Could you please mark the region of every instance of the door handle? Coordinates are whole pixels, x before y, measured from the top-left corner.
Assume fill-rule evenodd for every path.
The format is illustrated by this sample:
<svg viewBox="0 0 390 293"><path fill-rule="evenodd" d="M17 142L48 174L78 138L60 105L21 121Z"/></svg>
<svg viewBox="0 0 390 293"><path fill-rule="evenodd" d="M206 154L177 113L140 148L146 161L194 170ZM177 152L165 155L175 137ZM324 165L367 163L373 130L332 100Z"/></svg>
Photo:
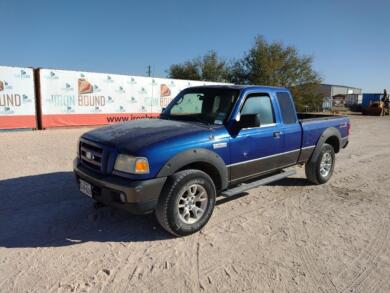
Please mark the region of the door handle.
<svg viewBox="0 0 390 293"><path fill-rule="evenodd" d="M279 139L281 136L282 132L278 131L273 133L273 137L276 139Z"/></svg>

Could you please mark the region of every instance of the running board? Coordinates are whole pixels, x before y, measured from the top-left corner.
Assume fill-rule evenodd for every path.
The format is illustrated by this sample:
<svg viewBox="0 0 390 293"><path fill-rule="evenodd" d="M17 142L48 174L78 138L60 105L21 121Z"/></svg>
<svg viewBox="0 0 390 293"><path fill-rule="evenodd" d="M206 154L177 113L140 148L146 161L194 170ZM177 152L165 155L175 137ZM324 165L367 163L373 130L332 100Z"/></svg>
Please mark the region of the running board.
<svg viewBox="0 0 390 293"><path fill-rule="evenodd" d="M282 172L259 180L248 183L244 183L237 187L223 191L220 196L226 197L230 197L244 192L251 189L282 179L290 176L296 174L296 170L285 170L287 171L282 171Z"/></svg>

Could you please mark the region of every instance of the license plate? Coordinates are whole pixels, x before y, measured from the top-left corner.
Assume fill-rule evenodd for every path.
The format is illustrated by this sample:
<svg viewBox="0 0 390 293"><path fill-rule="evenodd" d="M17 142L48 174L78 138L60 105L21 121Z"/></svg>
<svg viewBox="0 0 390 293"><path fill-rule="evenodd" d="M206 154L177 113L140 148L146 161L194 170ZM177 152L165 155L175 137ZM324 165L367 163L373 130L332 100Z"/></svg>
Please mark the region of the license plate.
<svg viewBox="0 0 390 293"><path fill-rule="evenodd" d="M88 196L92 198L92 187L90 183L89 185L89 183L85 181L80 179L80 191Z"/></svg>

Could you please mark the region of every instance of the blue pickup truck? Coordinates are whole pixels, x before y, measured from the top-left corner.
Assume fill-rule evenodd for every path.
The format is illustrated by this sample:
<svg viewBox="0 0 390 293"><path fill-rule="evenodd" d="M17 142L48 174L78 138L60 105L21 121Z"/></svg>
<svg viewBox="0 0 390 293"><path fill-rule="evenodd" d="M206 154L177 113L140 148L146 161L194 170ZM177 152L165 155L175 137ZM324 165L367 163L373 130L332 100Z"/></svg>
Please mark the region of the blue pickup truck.
<svg viewBox="0 0 390 293"><path fill-rule="evenodd" d="M350 127L349 118L341 116L306 114L297 114L291 94L286 88L255 86L233 86L208 86L187 88L178 94L161 114L159 119L145 119L107 126L87 132L80 137L77 157L74 162L74 170L81 192L92 198L98 203L124 209L132 213L140 214L154 212L160 225L173 235L182 236L199 231L210 219L218 196L230 197L255 187L292 175L295 171L288 167L305 164L306 178L313 184L322 184L328 181L332 175L335 164L335 154L347 146Z"/></svg>

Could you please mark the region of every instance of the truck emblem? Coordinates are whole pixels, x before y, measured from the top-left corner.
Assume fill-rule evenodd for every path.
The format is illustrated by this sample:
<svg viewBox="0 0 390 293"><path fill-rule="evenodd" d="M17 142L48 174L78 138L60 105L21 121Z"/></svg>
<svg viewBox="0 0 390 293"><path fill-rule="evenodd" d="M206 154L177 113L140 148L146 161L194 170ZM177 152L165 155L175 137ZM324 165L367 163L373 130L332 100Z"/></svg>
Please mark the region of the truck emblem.
<svg viewBox="0 0 390 293"><path fill-rule="evenodd" d="M217 143L213 144L213 149L216 149L223 148L227 147L227 143L226 142L224 143Z"/></svg>
<svg viewBox="0 0 390 293"><path fill-rule="evenodd" d="M94 157L91 152L86 152L86 158L89 160L93 160L94 158Z"/></svg>

